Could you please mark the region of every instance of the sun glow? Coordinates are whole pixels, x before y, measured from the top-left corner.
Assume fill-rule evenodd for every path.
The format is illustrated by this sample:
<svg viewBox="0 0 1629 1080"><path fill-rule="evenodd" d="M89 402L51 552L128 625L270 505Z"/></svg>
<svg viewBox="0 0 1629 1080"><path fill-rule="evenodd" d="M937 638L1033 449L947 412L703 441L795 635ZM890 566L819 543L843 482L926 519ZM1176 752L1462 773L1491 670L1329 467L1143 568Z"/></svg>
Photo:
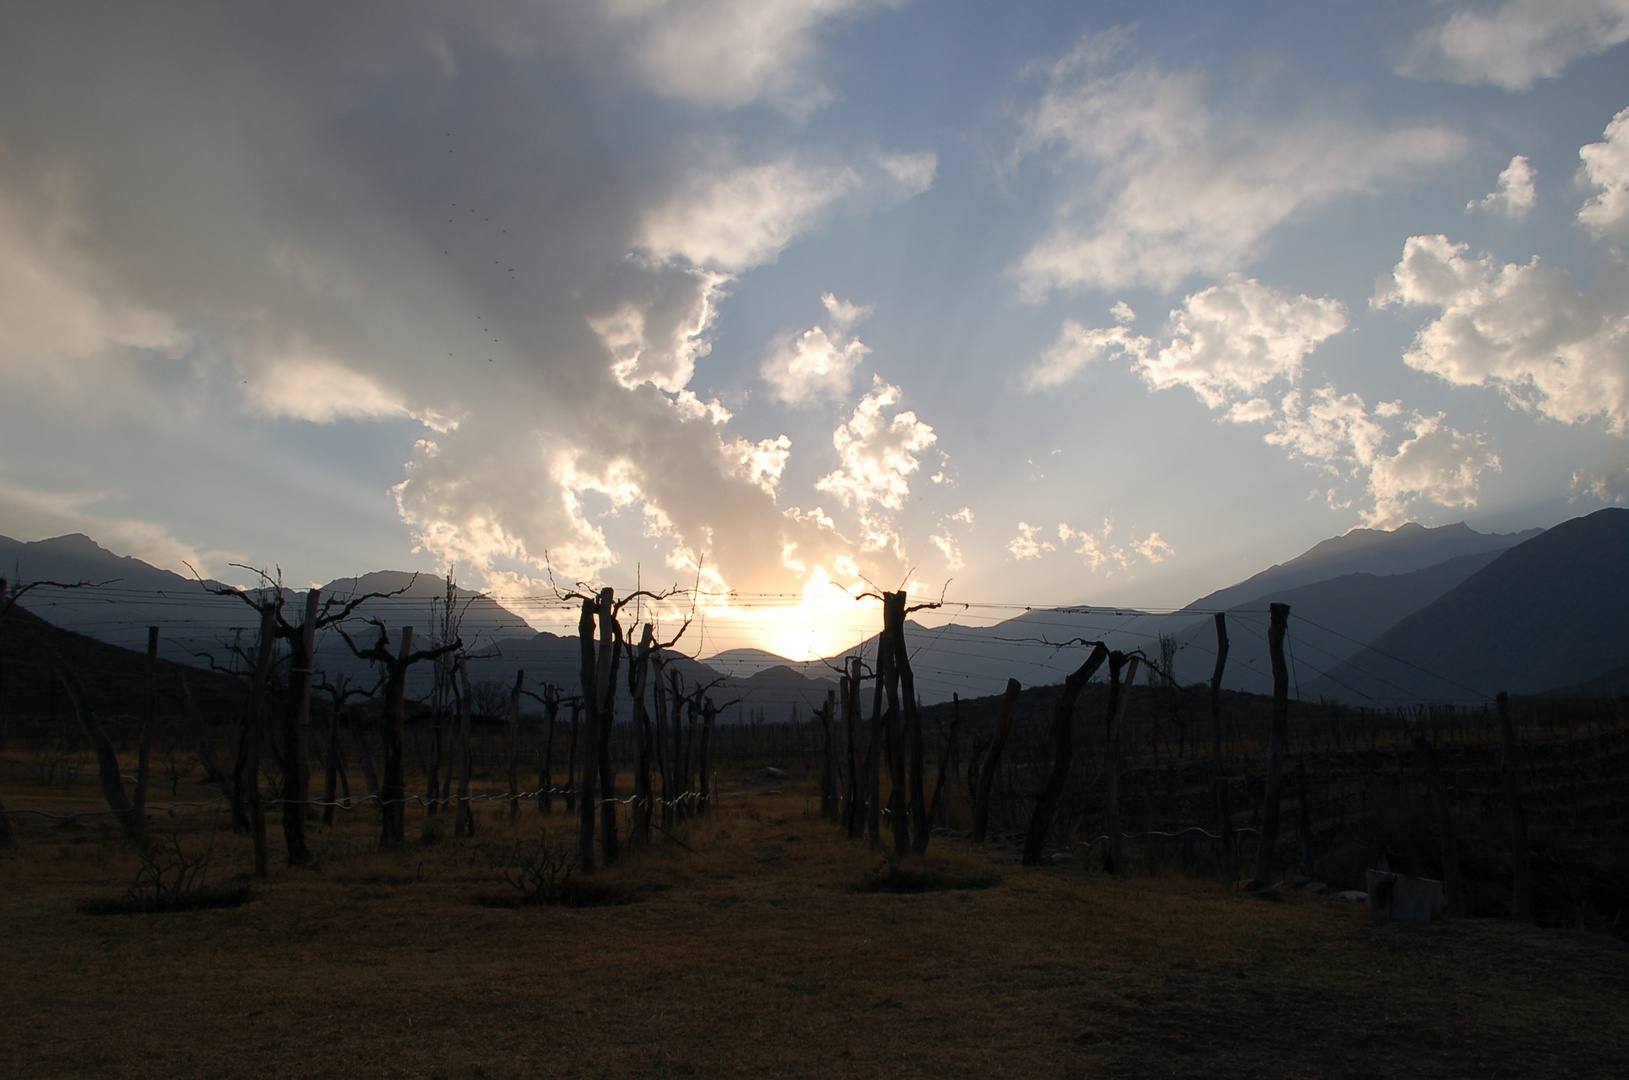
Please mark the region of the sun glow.
<svg viewBox="0 0 1629 1080"><path fill-rule="evenodd" d="M837 655L881 630L881 605L878 599L834 582L823 568L817 567L800 594L754 597L733 595L700 604L690 648L699 649L702 658L735 648L757 648L797 662Z"/></svg>

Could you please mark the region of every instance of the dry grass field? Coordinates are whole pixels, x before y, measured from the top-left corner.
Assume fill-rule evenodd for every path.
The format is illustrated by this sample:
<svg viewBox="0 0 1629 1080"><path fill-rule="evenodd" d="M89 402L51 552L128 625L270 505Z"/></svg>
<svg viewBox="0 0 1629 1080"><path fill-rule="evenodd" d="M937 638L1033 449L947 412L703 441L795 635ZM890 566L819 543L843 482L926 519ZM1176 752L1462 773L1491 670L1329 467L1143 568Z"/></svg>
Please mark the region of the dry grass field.
<svg viewBox="0 0 1629 1080"><path fill-rule="evenodd" d="M935 840L924 874L946 888L914 894L858 891L882 860L819 819L807 785L788 784L783 794L734 794L672 841L591 878L581 907L518 907L501 865L515 842L538 839L535 807L512 832L495 804L484 804L475 841L451 839L449 817L410 816L407 850L376 854L374 812L354 809L332 833L315 826L316 869L273 872L244 906L161 914L86 914L85 906L123 896L141 864L136 851L93 818L83 827L17 815L20 852L0 854L0 1074L19 1077L597 1078L602 1077L1621 1077L1629 1074L1629 951L1605 938L1477 920L1421 926L1373 925L1362 907L1297 894L1270 901L1180 877L1111 879L1074 867L1024 871L1008 853ZM198 810L170 817L156 798L155 831L174 830L186 851L213 850L209 880L228 885L250 865L248 846ZM7 808L97 809L94 781L81 780L70 792L15 778L0 783ZM564 839L569 823L558 812L549 824Z"/></svg>

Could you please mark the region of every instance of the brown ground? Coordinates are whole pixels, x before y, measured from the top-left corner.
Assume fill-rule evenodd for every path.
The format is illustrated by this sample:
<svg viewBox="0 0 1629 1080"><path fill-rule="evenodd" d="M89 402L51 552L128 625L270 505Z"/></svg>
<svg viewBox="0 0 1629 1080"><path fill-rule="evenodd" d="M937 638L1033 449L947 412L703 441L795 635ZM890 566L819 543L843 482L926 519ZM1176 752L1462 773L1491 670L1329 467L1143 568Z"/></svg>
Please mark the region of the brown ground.
<svg viewBox="0 0 1629 1080"><path fill-rule="evenodd" d="M852 889L878 858L843 841L792 791L735 798L682 833L696 854L670 844L597 879L644 897L638 903L582 909L490 907L478 901L512 892L490 867L506 828L483 814L481 846L446 839L393 856L370 854L371 812L354 811L350 828L314 836L324 852L318 871L277 872L246 907L159 915L84 915L78 903L120 895L135 874L136 856L116 840L20 818L21 854L0 856L0 1075L36 1077L826 1077L1621 1077L1629 1075L1629 952L1600 939L1478 920L1421 927L1371 924L1362 908L1297 896L1276 903L1181 879L1112 881L1074 869L1034 873L1002 860L999 886L914 895L858 894ZM934 861L952 872L981 872L988 856L936 842ZM214 881L249 865L242 840L217 836ZM5 784L6 806L45 805L42 788ZM207 815L183 818L189 850L209 841ZM82 781L73 794L89 809L94 792Z"/></svg>

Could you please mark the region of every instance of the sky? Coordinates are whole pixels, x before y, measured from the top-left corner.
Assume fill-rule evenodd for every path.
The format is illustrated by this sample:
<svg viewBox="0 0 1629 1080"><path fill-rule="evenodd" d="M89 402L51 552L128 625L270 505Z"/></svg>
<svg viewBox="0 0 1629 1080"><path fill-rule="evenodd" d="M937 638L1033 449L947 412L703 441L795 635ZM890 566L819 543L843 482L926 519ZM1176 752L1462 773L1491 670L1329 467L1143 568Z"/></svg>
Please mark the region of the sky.
<svg viewBox="0 0 1629 1080"><path fill-rule="evenodd" d="M453 573L547 628L560 623L555 587L701 588L701 650L756 644L795 658L838 650L878 620L864 593L903 587L947 607L920 617L988 622L1026 604L1177 607L1353 528L1462 522L1489 533L1547 526L1629 496L1629 0L1217 4L848 0L126 5L24 0L0 12L0 533L27 541L74 531L160 566L247 582L239 563L315 583L384 567Z"/></svg>

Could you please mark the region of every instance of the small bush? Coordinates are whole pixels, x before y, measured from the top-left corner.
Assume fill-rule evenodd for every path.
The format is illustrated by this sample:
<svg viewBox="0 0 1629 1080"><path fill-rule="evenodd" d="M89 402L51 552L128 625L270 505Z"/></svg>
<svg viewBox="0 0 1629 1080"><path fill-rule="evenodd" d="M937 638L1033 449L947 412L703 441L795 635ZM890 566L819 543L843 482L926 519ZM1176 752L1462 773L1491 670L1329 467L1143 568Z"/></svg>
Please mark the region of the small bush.
<svg viewBox="0 0 1629 1080"><path fill-rule="evenodd" d="M567 844L548 844L545 831L535 846L517 843L511 852L504 868L504 879L520 893L520 904L526 906L557 906L567 902L571 890L572 876L578 866L578 856Z"/></svg>
<svg viewBox="0 0 1629 1080"><path fill-rule="evenodd" d="M159 839L144 836L135 841L142 864L134 881L123 897L86 901L80 910L93 915L155 913L241 906L254 897L248 884L213 886L205 881L213 847L196 854L187 854L176 836Z"/></svg>

